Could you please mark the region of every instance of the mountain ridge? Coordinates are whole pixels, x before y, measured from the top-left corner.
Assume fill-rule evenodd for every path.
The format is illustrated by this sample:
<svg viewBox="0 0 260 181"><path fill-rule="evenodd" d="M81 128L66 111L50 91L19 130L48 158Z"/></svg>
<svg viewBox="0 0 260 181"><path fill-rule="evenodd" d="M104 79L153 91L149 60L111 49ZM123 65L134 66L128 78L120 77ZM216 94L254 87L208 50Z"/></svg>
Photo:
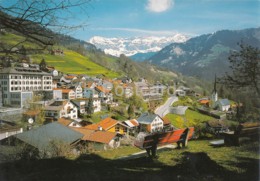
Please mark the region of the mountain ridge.
<svg viewBox="0 0 260 181"><path fill-rule="evenodd" d="M206 34L191 38L183 43L173 43L167 46L151 57L148 61L153 64L163 67L167 67L171 70L179 72L185 75L191 76L195 76L206 79L211 80L214 78L215 73L221 76L226 72L230 71L228 57L231 51L239 50L238 42L242 42L256 47L260 47L260 28L248 28L250 29L236 30L221 30L210 34Z"/></svg>
<svg viewBox="0 0 260 181"><path fill-rule="evenodd" d="M119 57L121 54L125 54L127 56L132 56L138 53L141 53L156 52L160 50L167 45L174 42L183 42L188 41L189 37L185 35L177 33L175 35L167 37L158 37L152 36L144 37L122 38L107 38L99 36L95 36L91 38L90 38L89 42L102 50L107 54L108 54Z"/></svg>

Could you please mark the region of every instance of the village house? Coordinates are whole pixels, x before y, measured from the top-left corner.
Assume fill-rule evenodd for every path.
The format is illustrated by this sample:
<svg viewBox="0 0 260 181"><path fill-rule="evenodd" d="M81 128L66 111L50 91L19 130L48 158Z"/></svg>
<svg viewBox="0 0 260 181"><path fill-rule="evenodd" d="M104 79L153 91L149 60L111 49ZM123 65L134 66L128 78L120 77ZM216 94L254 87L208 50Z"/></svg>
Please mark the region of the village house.
<svg viewBox="0 0 260 181"><path fill-rule="evenodd" d="M120 140L117 134L117 133L105 131L93 130L88 129L84 128L71 128L74 130L84 135L81 139L83 143L84 142L87 142L88 144L88 148L96 150L105 150L109 149L118 148L120 145Z"/></svg>
<svg viewBox="0 0 260 181"><path fill-rule="evenodd" d="M74 90L75 94L75 98L82 98L83 96L83 90L80 84L80 83L76 86L75 86Z"/></svg>
<svg viewBox="0 0 260 181"><path fill-rule="evenodd" d="M130 127L120 122L109 117L106 118L98 123L86 126L87 129L95 130L99 130L102 131L102 130L115 133L118 133L122 135L128 134L129 130Z"/></svg>
<svg viewBox="0 0 260 181"><path fill-rule="evenodd" d="M78 111L78 115L80 115L81 113L81 115L85 114L86 110L86 103L85 99L75 99L70 101L77 107Z"/></svg>
<svg viewBox="0 0 260 181"><path fill-rule="evenodd" d="M164 124L164 123L163 119L159 116L155 114L149 113L143 113L137 120L140 126L140 132L147 132L152 133L157 132L163 130Z"/></svg>
<svg viewBox="0 0 260 181"><path fill-rule="evenodd" d="M137 134L138 132L138 128L139 124L137 120L136 119L133 119L129 120L123 121L123 124L127 125L129 128L129 132L133 135Z"/></svg>
<svg viewBox="0 0 260 181"><path fill-rule="evenodd" d="M98 93L100 99L101 97L101 102L106 104L111 103L112 103L113 99L113 95L110 90L107 89L101 86L97 86L96 88L95 86L95 89Z"/></svg>
<svg viewBox="0 0 260 181"><path fill-rule="evenodd" d="M45 118L49 120L55 120L55 121L62 117L67 117L73 119L77 119L78 117L78 110L76 106L71 102L68 100L55 100L45 107Z"/></svg>
<svg viewBox="0 0 260 181"><path fill-rule="evenodd" d="M85 88L83 91L83 98L88 98L93 97L94 98L98 98L99 96L98 92L93 88Z"/></svg>
<svg viewBox="0 0 260 181"><path fill-rule="evenodd" d="M110 81L104 80L100 80L97 85L98 86L104 87L103 88L108 90L111 91L113 87L113 85Z"/></svg>
<svg viewBox="0 0 260 181"><path fill-rule="evenodd" d="M164 86L160 84L156 85L149 85L147 81L148 80L142 79L138 82L134 82L134 83L136 90L136 94L142 97L145 102L153 101L157 101L162 100L163 92L165 89L165 87Z"/></svg>
<svg viewBox="0 0 260 181"><path fill-rule="evenodd" d="M60 82L64 82L68 84L72 82L72 80L76 80L77 79L76 75L64 75L60 78Z"/></svg>
<svg viewBox="0 0 260 181"><path fill-rule="evenodd" d="M75 91L72 89L56 88L54 88L53 91L53 98L56 99L67 99L72 100L70 99L75 99L76 97ZM60 90L62 94L61 95L63 97L60 97L60 92Z"/></svg>

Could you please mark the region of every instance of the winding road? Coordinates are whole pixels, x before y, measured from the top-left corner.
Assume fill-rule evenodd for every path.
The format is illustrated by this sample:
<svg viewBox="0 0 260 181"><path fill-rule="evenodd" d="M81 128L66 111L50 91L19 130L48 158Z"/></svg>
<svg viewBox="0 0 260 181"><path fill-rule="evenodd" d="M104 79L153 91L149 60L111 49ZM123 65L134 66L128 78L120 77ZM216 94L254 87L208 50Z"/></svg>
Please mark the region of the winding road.
<svg viewBox="0 0 260 181"><path fill-rule="evenodd" d="M160 117L164 117L165 115L169 113L169 109L172 104L177 101L178 101L178 97L176 96L172 96L168 98L166 102L155 110L155 114L159 115Z"/></svg>

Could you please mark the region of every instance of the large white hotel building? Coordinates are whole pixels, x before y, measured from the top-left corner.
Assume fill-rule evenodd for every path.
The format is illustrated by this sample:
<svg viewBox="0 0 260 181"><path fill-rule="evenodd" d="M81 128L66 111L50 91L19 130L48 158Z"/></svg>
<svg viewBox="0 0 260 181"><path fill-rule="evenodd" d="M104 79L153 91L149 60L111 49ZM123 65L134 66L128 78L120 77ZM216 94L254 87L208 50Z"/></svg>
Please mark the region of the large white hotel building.
<svg viewBox="0 0 260 181"><path fill-rule="evenodd" d="M6 68L0 69L0 106L23 107L26 101L31 99L33 95L33 92L50 91L52 91L52 75L46 72L44 72L36 68L15 67L13 68L9 67L11 68Z"/></svg>

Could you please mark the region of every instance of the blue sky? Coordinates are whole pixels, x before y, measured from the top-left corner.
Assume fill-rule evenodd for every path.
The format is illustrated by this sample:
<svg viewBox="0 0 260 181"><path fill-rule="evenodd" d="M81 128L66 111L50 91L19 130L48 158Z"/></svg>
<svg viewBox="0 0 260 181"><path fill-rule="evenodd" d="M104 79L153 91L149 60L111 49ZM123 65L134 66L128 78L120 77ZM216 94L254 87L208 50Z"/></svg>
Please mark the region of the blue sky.
<svg viewBox="0 0 260 181"><path fill-rule="evenodd" d="M181 33L193 36L209 33L224 29L229 29L234 30L247 28L260 27L260 0L90 0L90 2L85 9L84 13L78 8L73 9L73 19L68 19L67 24L76 24L87 23L87 27L73 32L71 36L84 40L88 40L93 36L116 37L129 37L152 36L170 36L176 33ZM5 4L15 3L17 1L9 0L0 0Z"/></svg>
<svg viewBox="0 0 260 181"><path fill-rule="evenodd" d="M260 23L260 0L92 0L87 9L85 15L79 14L76 16L78 22L83 21L87 22L88 26L82 30L78 30L71 35L82 40L87 40L93 36L116 37L150 36L169 36L177 32L187 34L193 36L213 32L224 29L232 29L232 30L256 27L259 27Z"/></svg>

